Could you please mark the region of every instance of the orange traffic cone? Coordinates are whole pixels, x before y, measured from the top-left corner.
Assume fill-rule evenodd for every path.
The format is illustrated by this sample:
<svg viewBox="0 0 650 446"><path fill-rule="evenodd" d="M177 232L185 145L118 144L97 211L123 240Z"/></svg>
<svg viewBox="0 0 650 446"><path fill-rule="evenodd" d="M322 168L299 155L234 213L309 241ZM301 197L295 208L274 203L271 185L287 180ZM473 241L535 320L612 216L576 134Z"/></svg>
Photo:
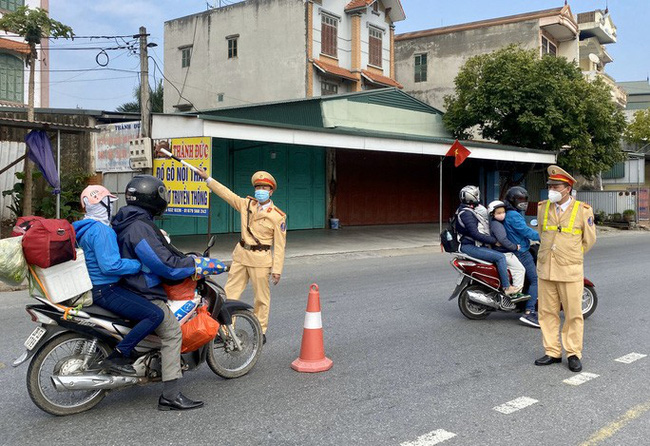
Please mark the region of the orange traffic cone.
<svg viewBox="0 0 650 446"><path fill-rule="evenodd" d="M312 373L325 371L330 369L333 365L333 361L325 356L321 315L318 284L311 284L309 294L308 301L304 323L304 327L300 355L296 360L292 362L291 367L298 372L308 372Z"/></svg>

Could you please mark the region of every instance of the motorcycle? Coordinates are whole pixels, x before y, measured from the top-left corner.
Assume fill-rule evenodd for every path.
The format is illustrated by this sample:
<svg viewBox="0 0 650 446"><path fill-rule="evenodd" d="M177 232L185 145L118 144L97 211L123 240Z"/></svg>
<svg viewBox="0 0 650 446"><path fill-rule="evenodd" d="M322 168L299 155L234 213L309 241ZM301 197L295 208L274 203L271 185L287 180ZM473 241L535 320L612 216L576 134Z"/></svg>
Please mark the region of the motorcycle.
<svg viewBox="0 0 650 446"><path fill-rule="evenodd" d="M161 341L155 334L151 334L137 345L134 352L138 356L133 365L137 375L119 375L97 370L92 366L106 357L135 324L97 305L72 309L55 304L30 287L30 295L40 303L26 305L26 311L38 325L24 343L26 351L12 363L16 367L31 359L27 372L27 389L33 403L47 413L60 416L79 413L93 408L112 390L161 381ZM206 361L212 371L223 378L230 379L244 376L255 366L262 349L262 329L250 305L242 302L226 300L224 288L208 278L199 278L193 300L169 302L181 326L191 319L202 305L220 325L217 337L198 349L181 355L182 371L193 370ZM212 237L203 256L207 258L215 239Z"/></svg>
<svg viewBox="0 0 650 446"><path fill-rule="evenodd" d="M459 274L455 290L449 298L450 301L457 298L460 311L467 319L478 320L485 319L492 311L517 312L524 312L527 299L517 301L512 299L501 290L501 283L497 269L493 263L471 257L463 253L455 252L450 264ZM582 299L582 312L585 319L595 312L598 302L598 298L594 284L588 279L584 277L584 287ZM531 252L536 263L538 245L531 245ZM524 289L529 285L526 279Z"/></svg>

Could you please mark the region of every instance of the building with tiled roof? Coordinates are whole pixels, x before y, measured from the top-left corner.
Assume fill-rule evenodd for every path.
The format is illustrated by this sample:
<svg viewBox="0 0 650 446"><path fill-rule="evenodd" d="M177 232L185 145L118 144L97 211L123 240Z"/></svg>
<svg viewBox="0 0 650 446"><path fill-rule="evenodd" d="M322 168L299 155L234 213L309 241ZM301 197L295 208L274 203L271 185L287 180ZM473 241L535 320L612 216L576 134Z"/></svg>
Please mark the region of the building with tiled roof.
<svg viewBox="0 0 650 446"><path fill-rule="evenodd" d="M30 51L29 47L22 38L0 31L0 90L0 107L21 107L27 103L29 70L26 66L26 59ZM47 39L43 39L42 44L37 47L38 54L35 70L35 93L34 102L36 107L49 107L49 47ZM48 9L49 0L34 0L16 1L9 0L0 2L0 18L7 12L11 12L24 5L33 8L38 7Z"/></svg>
<svg viewBox="0 0 650 446"><path fill-rule="evenodd" d="M394 51L394 23L406 19L400 0L247 0L241 2L165 22L164 51L166 78L164 93L164 110L168 112L207 109L256 103L346 93L378 88L401 87L395 78Z"/></svg>

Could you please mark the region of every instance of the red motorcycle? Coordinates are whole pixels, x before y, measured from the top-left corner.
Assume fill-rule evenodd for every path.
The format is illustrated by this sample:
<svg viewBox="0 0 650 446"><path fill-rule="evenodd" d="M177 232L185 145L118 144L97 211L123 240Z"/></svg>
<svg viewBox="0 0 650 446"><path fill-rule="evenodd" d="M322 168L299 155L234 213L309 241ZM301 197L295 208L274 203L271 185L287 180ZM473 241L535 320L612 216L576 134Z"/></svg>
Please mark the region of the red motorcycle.
<svg viewBox="0 0 650 446"><path fill-rule="evenodd" d="M515 303L506 294L501 291L501 283L496 266L492 263L469 256L457 251L450 263L460 274L454 291L449 300L457 298L460 311L466 317L473 320L485 319L492 311L524 312L526 304L526 299ZM589 317L596 310L598 299L594 284L585 277L582 301L583 318ZM537 246L532 245L531 252L536 262ZM527 280L524 289L529 285Z"/></svg>

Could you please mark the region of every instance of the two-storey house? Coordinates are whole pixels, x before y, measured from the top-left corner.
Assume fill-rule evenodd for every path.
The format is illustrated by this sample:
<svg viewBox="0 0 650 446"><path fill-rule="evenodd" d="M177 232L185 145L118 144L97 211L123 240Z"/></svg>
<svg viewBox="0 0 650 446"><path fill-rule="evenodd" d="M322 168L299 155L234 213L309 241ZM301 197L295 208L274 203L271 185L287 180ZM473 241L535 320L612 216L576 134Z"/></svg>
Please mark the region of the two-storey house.
<svg viewBox="0 0 650 446"><path fill-rule="evenodd" d="M359 91L372 88L401 86L395 81L394 48L394 23L406 19L400 0L247 0L241 2L165 22L164 39L164 62L167 79L164 91L164 108L166 112L200 110Z"/></svg>

